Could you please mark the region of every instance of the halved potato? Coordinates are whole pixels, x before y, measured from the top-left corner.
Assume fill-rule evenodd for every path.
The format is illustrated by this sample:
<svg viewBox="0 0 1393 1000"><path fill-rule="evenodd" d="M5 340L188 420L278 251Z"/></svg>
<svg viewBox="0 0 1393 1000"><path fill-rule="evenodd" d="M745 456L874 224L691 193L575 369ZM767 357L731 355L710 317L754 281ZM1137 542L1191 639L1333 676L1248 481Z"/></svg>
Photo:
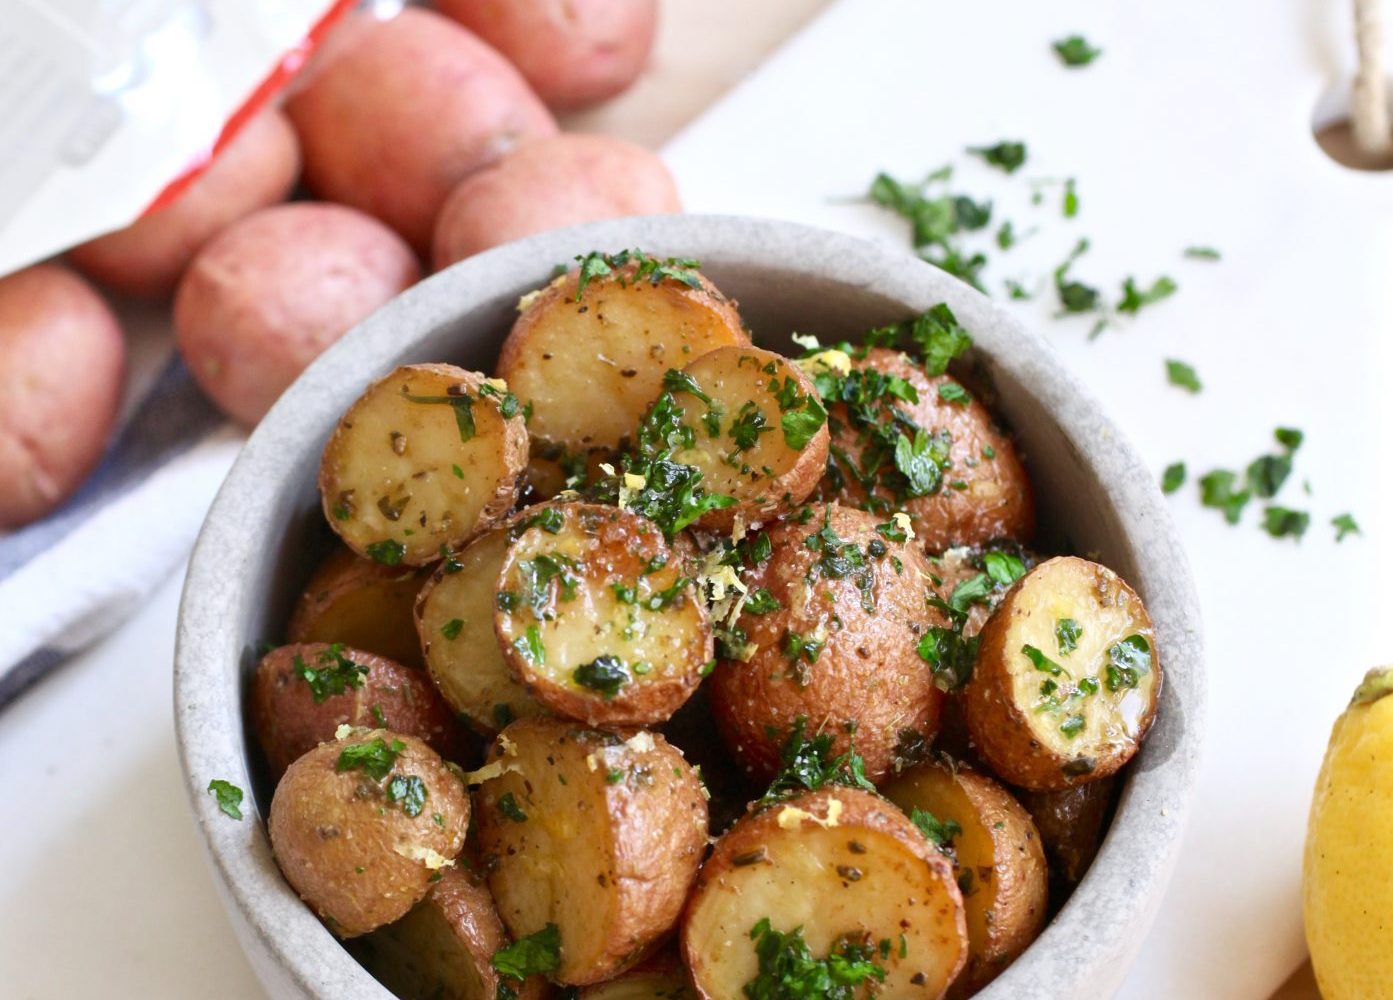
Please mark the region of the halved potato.
<svg viewBox="0 0 1393 1000"><path fill-rule="evenodd" d="M424 565L441 557L444 548L461 545L505 516L513 503L517 482L527 463L528 437L519 402L501 383L447 364L404 365L371 385L343 416L325 448L318 479L323 509L330 524L351 549L384 565Z"/></svg>
<svg viewBox="0 0 1393 1000"><path fill-rule="evenodd" d="M520 314L501 350L497 370L521 399L534 405L529 429L536 437L576 453L599 447L615 448L633 433L644 412L661 391L663 374L721 346L750 344L734 304L694 270L694 262L663 262L631 250L611 256L589 254L580 266L520 302Z"/></svg>
<svg viewBox="0 0 1393 1000"><path fill-rule="evenodd" d="M676 449L672 460L701 469L704 489L736 498L736 505L707 512L698 523L702 527L717 531L729 528L736 520L754 524L791 509L810 495L826 468L827 452L826 414L812 382L799 366L772 352L750 347L719 347L664 377L663 385L677 407L681 424L691 432L691 446Z"/></svg>
<svg viewBox="0 0 1393 1000"><path fill-rule="evenodd" d="M406 666L419 667L422 663L421 647L413 624L413 606L427 575L421 570L404 566L390 567L362 558L346 548L335 548L317 567L295 607L286 633L289 643L334 642L376 654Z"/></svg>
<svg viewBox="0 0 1393 1000"><path fill-rule="evenodd" d="M538 702L559 714L597 724L638 724L665 721L693 693L712 658L712 639L705 608L690 578L683 576L681 562L656 525L631 511L599 504L560 503L528 508L503 559L495 603L495 629L511 671Z"/></svg>
<svg viewBox="0 0 1393 1000"><path fill-rule="evenodd" d="M556 924L560 935L560 967L552 976L562 984L587 985L611 978L636 962L677 920L705 850L708 827L706 802L698 775L662 737L641 730L628 738L557 719L536 718L517 721L499 734L484 771L497 771L478 788L476 818L480 853L501 916L516 939Z"/></svg>
<svg viewBox="0 0 1393 1000"><path fill-rule="evenodd" d="M902 353L874 347L862 358L852 360L852 380L863 379L865 401L855 406L827 401L830 420L832 461L819 489L822 496L882 514L902 510L909 514L920 544L932 553L954 546L971 546L1005 538L1028 542L1034 531L1034 504L1030 479L1010 438L997 427L988 409L950 375L931 376ZM917 455L911 467L917 466L916 482L902 475L893 445L900 436ZM887 375L903 381L918 399L906 399L903 384L898 396L876 380ZM896 431L889 448L879 448L874 443L880 427ZM922 447L917 441L916 427L924 433Z"/></svg>
<svg viewBox="0 0 1393 1000"><path fill-rule="evenodd" d="M902 809L951 860L964 902L969 943L968 964L950 991L949 997L964 997L984 987L1012 962L1038 935L1047 914L1048 884L1041 838L1028 813L1002 786L983 774L939 760L917 765L884 784L883 795Z"/></svg>
<svg viewBox="0 0 1393 1000"><path fill-rule="evenodd" d="M983 630L972 678L962 692L969 731L982 758L1001 779L1034 791L1056 790L1109 776L1134 756L1154 719L1163 676L1151 620L1138 595L1110 569L1071 555L1045 561L1021 579L1007 594Z"/></svg>
<svg viewBox="0 0 1393 1000"><path fill-rule="evenodd" d="M423 739L446 759L468 764L476 750L449 708L422 672L379 656L339 644L303 643L282 646L268 652L261 660L252 683L251 714L254 729L273 774L278 777L294 760L323 742L333 740L340 725L391 728Z"/></svg>
<svg viewBox="0 0 1393 1000"><path fill-rule="evenodd" d="M682 948L698 995L706 1000L729 1000L743 995L778 996L771 958L805 948L814 962L834 954L875 965L857 996L938 998L962 968L968 949L963 903L951 866L899 809L877 795L842 787L826 787L749 814L719 840L702 870L682 925ZM742 991L758 981L766 991L749 995Z"/></svg>
<svg viewBox="0 0 1393 1000"><path fill-rule="evenodd" d="M491 736L515 719L546 713L546 709L530 696L510 672L493 625L501 570L509 542L508 529L499 526L476 538L440 566L420 594L415 607L416 630L430 676L446 701L480 731Z"/></svg>
<svg viewBox="0 0 1393 1000"><path fill-rule="evenodd" d="M351 950L378 980L402 1000L494 1000L501 995L523 1000L541 1000L551 992L544 977L533 975L523 980L501 977L492 964L493 955L511 943L486 887L456 868L445 868L425 898L404 917L356 941ZM506 986L512 993L500 993L500 986Z"/></svg>
<svg viewBox="0 0 1393 1000"><path fill-rule="evenodd" d="M735 622L723 631L721 659L709 681L713 715L730 752L753 777L766 781L777 771L785 741L801 717L810 733L830 733L838 755L852 746L864 757L866 776L875 782L891 769L900 747L931 742L937 730L943 693L917 647L929 628L950 625L943 613L925 603L931 591L926 560L917 547L893 538L897 525L852 508L824 503L807 508L807 517L782 521L749 538L769 556L743 573L745 595Z"/></svg>
<svg viewBox="0 0 1393 1000"><path fill-rule="evenodd" d="M452 865L463 845L470 816L470 800L464 784L435 752L413 736L381 729L356 729L334 742L324 743L297 759L280 779L271 803L268 830L275 858L287 881L336 934L346 938L364 934L404 916L428 891L439 871Z"/></svg>
<svg viewBox="0 0 1393 1000"><path fill-rule="evenodd" d="M578 1000L695 1000L696 995L689 986L685 970L674 952L663 950L612 980L583 988L578 992Z"/></svg>
<svg viewBox="0 0 1393 1000"><path fill-rule="evenodd" d="M1054 879L1060 888L1071 888L1081 880L1098 851L1115 790L1116 778L1107 778L1058 791L1044 792L1022 792L1020 802L1030 813L1040 834Z"/></svg>

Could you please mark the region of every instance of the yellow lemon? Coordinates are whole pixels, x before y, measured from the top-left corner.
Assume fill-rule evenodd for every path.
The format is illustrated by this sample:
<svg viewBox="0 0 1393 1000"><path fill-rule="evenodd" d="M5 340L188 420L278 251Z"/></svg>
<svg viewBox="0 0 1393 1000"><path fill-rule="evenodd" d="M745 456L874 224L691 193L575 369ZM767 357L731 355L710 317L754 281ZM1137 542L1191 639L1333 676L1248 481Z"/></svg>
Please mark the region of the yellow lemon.
<svg viewBox="0 0 1393 1000"><path fill-rule="evenodd" d="M1325 1000L1351 1000L1393 996L1393 696L1393 666L1369 671L1348 707L1335 724L1316 785L1309 818L1303 873L1303 904L1306 935L1318 984Z"/></svg>

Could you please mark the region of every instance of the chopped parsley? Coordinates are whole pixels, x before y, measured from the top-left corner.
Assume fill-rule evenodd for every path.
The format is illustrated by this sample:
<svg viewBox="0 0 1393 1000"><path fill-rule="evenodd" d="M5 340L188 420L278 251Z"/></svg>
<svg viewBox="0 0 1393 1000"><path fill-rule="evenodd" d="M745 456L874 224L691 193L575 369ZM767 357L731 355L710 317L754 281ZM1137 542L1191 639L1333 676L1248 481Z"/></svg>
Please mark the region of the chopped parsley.
<svg viewBox="0 0 1393 1000"><path fill-rule="evenodd" d="M1159 277L1146 289L1138 288L1134 278L1129 276L1124 280L1121 300L1116 307L1118 312L1135 315L1141 308L1157 303L1173 294L1178 287L1172 279L1164 275Z"/></svg>
<svg viewBox="0 0 1393 1000"><path fill-rule="evenodd" d="M916 647L918 656L930 665L936 686L945 691L956 690L970 679L978 645L978 638L964 636L961 629L966 615L953 614L954 627L929 626L921 637ZM952 612L957 611L944 603L942 608Z"/></svg>
<svg viewBox="0 0 1393 1000"><path fill-rule="evenodd" d="M1062 215L1066 218L1073 218L1077 216L1079 209L1080 201L1077 193L1076 180L1071 177L1065 181L1061 204Z"/></svg>
<svg viewBox="0 0 1393 1000"><path fill-rule="evenodd" d="M531 664L535 666L545 664L545 650L538 625L533 624L528 626L523 636L516 637L513 642L513 647Z"/></svg>
<svg viewBox="0 0 1393 1000"><path fill-rule="evenodd" d="M307 683L310 688L315 703L320 704L331 696L342 694L349 688L362 688L370 668L352 661L344 655L342 644L334 643L319 652L316 657L316 667L309 667L298 651L293 657L294 672Z"/></svg>
<svg viewBox="0 0 1393 1000"><path fill-rule="evenodd" d="M521 981L532 975L542 975L554 972L559 968L561 944L559 928L555 923L547 923L543 929L525 937L520 938L512 944L495 952L491 961L493 968L506 978Z"/></svg>
<svg viewBox="0 0 1393 1000"><path fill-rule="evenodd" d="M1187 474L1186 464L1182 462L1176 462L1167 466L1163 473L1161 481L1161 490L1168 495L1174 493L1184 484Z"/></svg>
<svg viewBox="0 0 1393 1000"><path fill-rule="evenodd" d="M603 654L592 661L577 667L573 673L573 679L577 685L599 692L606 701L615 697L623 686L633 680L629 670L619 658L610 654Z"/></svg>
<svg viewBox="0 0 1393 1000"><path fill-rule="evenodd" d="M915 807L910 814L911 821L927 839L943 852L951 854L954 839L963 833L962 828L957 821L950 819L940 820L931 812Z"/></svg>
<svg viewBox="0 0 1393 1000"><path fill-rule="evenodd" d="M1274 538L1292 537L1300 540L1309 526L1310 513L1275 505L1271 505L1264 508L1263 529Z"/></svg>
<svg viewBox="0 0 1393 1000"><path fill-rule="evenodd" d="M1363 534L1351 513L1345 513L1332 518L1331 523L1336 530L1335 542L1342 542L1349 534Z"/></svg>
<svg viewBox="0 0 1393 1000"><path fill-rule="evenodd" d="M366 545L366 552L369 557L380 564L390 567L400 565L405 554L405 548L403 544L393 539L385 539Z"/></svg>
<svg viewBox="0 0 1393 1000"><path fill-rule="evenodd" d="M414 818L422 813L427 795L427 790L421 778L417 776L396 774L391 777L387 785L386 796L389 802L400 803L402 810L409 816Z"/></svg>
<svg viewBox="0 0 1393 1000"><path fill-rule="evenodd" d="M700 261L688 258L657 258L649 256L639 249L626 249L614 254L593 252L574 258L579 262L577 287L574 301L580 302L590 282L612 276L631 263L637 263L632 279L636 284L646 280L655 287L667 280L674 281L693 289L700 289L702 285L696 269L700 267ZM618 279L622 285L625 279L619 274Z"/></svg>
<svg viewBox="0 0 1393 1000"><path fill-rule="evenodd" d="M389 745L382 737L377 737L370 741L356 744L349 744L344 747L336 761L336 773L355 769L364 771L373 780L380 781L388 775L394 765L398 755L407 748L400 739L393 739Z"/></svg>
<svg viewBox="0 0 1393 1000"><path fill-rule="evenodd" d="M441 635L448 640L455 640L460 634L464 624L463 620L459 618L454 618L443 624L440 629Z"/></svg>
<svg viewBox="0 0 1393 1000"><path fill-rule="evenodd" d="M241 788L223 779L214 779L209 782L206 790L215 797L219 810L234 820L240 820L244 817L240 808L244 798L244 793Z"/></svg>
<svg viewBox="0 0 1393 1000"><path fill-rule="evenodd" d="M858 988L869 980L883 982L887 974L884 968L872 960L873 952L869 946L861 945L843 936L824 959L814 959L799 927L788 933L775 932L767 916L756 923L748 935L754 941L759 967L757 975L742 988L747 1000L849 1000L858 995Z"/></svg>
<svg viewBox="0 0 1393 1000"><path fill-rule="evenodd" d="M1058 651L1061 656L1066 656L1077 648L1078 641L1082 634L1082 629L1078 622L1071 618L1056 619L1055 629Z"/></svg>
<svg viewBox="0 0 1393 1000"><path fill-rule="evenodd" d="M1065 673L1062 666L1048 657L1034 645L1026 644L1022 646L1021 651L1037 670L1056 677Z"/></svg>
<svg viewBox="0 0 1393 1000"><path fill-rule="evenodd" d="M1201 246L1192 246L1187 248L1183 251L1183 255L1186 259L1209 261L1217 261L1221 259L1220 252L1214 248Z"/></svg>
<svg viewBox="0 0 1393 1000"><path fill-rule="evenodd" d="M1110 646L1108 650L1109 662L1104 671L1104 685L1110 693L1137 687L1140 677L1151 669L1152 661L1150 646L1146 638L1135 633Z"/></svg>
<svg viewBox="0 0 1393 1000"><path fill-rule="evenodd" d="M953 381L948 381L938 385L937 393L940 398L947 402L965 406L971 402L972 397L962 385Z"/></svg>
<svg viewBox="0 0 1393 1000"><path fill-rule="evenodd" d="M1075 34L1053 42L1052 47L1058 57L1065 66L1071 68L1079 68L1090 64L1101 54L1101 50L1093 46L1081 35Z"/></svg>
<svg viewBox="0 0 1393 1000"><path fill-rule="evenodd" d="M1221 510L1229 524L1239 523L1243 509L1253 496L1250 489L1238 487L1238 476L1229 470L1214 470L1199 479L1202 506Z"/></svg>
<svg viewBox="0 0 1393 1000"><path fill-rule="evenodd" d="M526 822L528 817L518 804L512 792L507 792L500 796L497 802L497 807L500 813L513 822Z"/></svg>
<svg viewBox="0 0 1393 1000"><path fill-rule="evenodd" d="M1080 239L1066 259L1054 270L1054 283L1063 314L1075 314L1095 311L1099 306L1101 296L1096 288L1069 278L1069 273L1077 259L1089 250L1089 243L1088 239Z"/></svg>
<svg viewBox="0 0 1393 1000"><path fill-rule="evenodd" d="M968 147L967 152L980 158L986 163L999 168L1009 174L1013 173L1027 161L1027 149L1024 143L1017 141L1007 141L1003 140L991 146L985 147Z"/></svg>
<svg viewBox="0 0 1393 1000"><path fill-rule="evenodd" d="M476 434L476 426L472 410L473 398L466 392L461 384L455 384L448 387L445 395L415 395L408 392L404 385L402 389L402 397L412 403L426 405L448 405L453 411L461 443L469 442Z"/></svg>
<svg viewBox="0 0 1393 1000"><path fill-rule="evenodd" d="M769 589L761 587L749 592L742 607L744 613L760 615L772 612L781 609L782 605Z"/></svg>
<svg viewBox="0 0 1393 1000"><path fill-rule="evenodd" d="M779 770L763 796L754 806L758 808L765 807L806 791L814 791L829 785L840 785L874 791L874 786L865 778L863 758L852 748L837 756L832 755L833 739L831 733L821 732L811 739L805 738L806 716L799 715L790 729L781 752Z"/></svg>
<svg viewBox="0 0 1393 1000"><path fill-rule="evenodd" d="M1167 359L1165 363L1168 381L1172 385L1186 390L1193 394L1199 393L1202 389L1202 385L1195 369L1185 362L1175 359Z"/></svg>

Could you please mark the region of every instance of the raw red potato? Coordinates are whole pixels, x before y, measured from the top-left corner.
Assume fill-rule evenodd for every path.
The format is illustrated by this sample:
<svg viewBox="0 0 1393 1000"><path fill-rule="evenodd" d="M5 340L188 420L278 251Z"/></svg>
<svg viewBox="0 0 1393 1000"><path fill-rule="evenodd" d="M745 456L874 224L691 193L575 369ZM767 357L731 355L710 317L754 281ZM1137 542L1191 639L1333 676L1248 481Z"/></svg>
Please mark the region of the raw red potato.
<svg viewBox="0 0 1393 1000"><path fill-rule="evenodd" d="M420 278L419 265L411 250L395 233L367 215L341 205L301 202L260 210L223 231L202 249L182 279L174 302L174 321L179 347L200 386L222 410L243 424L254 425L308 364L349 329Z"/></svg>
<svg viewBox="0 0 1393 1000"><path fill-rule="evenodd" d="M526 142L491 165L468 176L454 190L441 208L434 230L433 263L437 270L488 248L552 228L624 216L681 212L681 203L673 180L662 160L652 152L621 140L599 135L561 134Z"/></svg>
<svg viewBox="0 0 1393 1000"><path fill-rule="evenodd" d="M48 513L73 493L100 459L111 436L123 386L125 347L118 321L99 295L79 276L58 265L41 264L0 279L0 530L19 527Z"/></svg>
<svg viewBox="0 0 1393 1000"><path fill-rule="evenodd" d="M409 7L390 21L379 22L363 14L343 25L286 107L302 143L306 184L319 196L367 211L399 231L422 256L429 250L434 221L449 192L462 179L527 139L555 133L554 119L516 70L494 50L451 20L421 8Z"/></svg>
<svg viewBox="0 0 1393 1000"><path fill-rule="evenodd" d="M504 54L520 71L540 97L555 110L577 110L627 90L641 72L652 49L657 17L657 0L438 0L437 7L446 15L457 20Z"/></svg>
<svg viewBox="0 0 1393 1000"><path fill-rule="evenodd" d="M288 196L300 172L300 147L288 120L280 110L271 107L252 118L173 203L125 227L75 247L68 254L70 260L91 277L115 291L129 296L155 298L170 295L193 256L215 235L250 212L281 202Z"/></svg>

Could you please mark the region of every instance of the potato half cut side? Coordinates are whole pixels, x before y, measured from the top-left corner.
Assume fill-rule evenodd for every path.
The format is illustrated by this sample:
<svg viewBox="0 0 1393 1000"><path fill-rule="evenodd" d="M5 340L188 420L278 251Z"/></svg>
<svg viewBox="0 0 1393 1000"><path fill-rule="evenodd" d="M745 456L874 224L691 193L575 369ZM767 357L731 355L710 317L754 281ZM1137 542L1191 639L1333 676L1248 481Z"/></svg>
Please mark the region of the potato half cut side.
<svg viewBox="0 0 1393 1000"><path fill-rule="evenodd" d="M742 544L761 557L748 560L742 583L747 589L736 621L723 627L720 660L708 683L713 715L731 756L754 778L767 782L778 769L785 743L800 719L805 720L809 735L830 734L837 755L853 747L864 759L866 777L877 782L910 748L929 744L937 731L944 694L918 647L932 629L950 625L943 613L927 604L930 583L925 556L899 533L896 521L832 503L806 507L807 518L795 517L750 534Z"/></svg>
<svg viewBox="0 0 1393 1000"><path fill-rule="evenodd" d="M921 366L897 351L876 347L851 363L852 396L859 404L829 403L832 461L820 488L823 496L876 512L902 510L910 515L920 544L933 553L955 546L972 546L1003 538L1029 542L1036 522L1030 478L1009 436L1000 430L984 404L950 375L928 376ZM883 380L898 379L891 390Z"/></svg>
<svg viewBox="0 0 1393 1000"><path fill-rule="evenodd" d="M633 433L646 409L661 392L663 374L721 346L750 344L734 304L694 270L631 254L607 258L594 254L586 258L584 286L580 267L523 300L520 314L501 350L497 369L520 399L533 405L530 432L547 443L581 453L597 447L614 448ZM648 261L661 266L661 272L651 269ZM600 264L610 273L598 273Z"/></svg>
<svg viewBox="0 0 1393 1000"><path fill-rule="evenodd" d="M664 376L663 386L679 410L680 423L690 434L690 445L676 450L672 460L701 469L705 490L734 497L737 504L705 514L698 524L715 531L730 527L738 518L747 524L762 521L796 506L809 495L826 469L827 456L826 414L811 380L800 367L774 353L751 347L721 347Z"/></svg>
<svg viewBox="0 0 1393 1000"><path fill-rule="evenodd" d="M336 547L317 567L295 607L286 633L289 643L332 642L377 654L409 667L422 666L421 649L412 620L412 608L426 577L425 572L408 566L389 567L361 557L346 548Z"/></svg>
<svg viewBox="0 0 1393 1000"><path fill-rule="evenodd" d="M484 772L497 772L478 788L476 815L480 855L501 916L514 938L523 938L556 924L560 937L560 966L552 977L563 984L586 985L610 979L640 959L644 952L675 925L704 852L708 828L706 803L698 777L679 752L659 736L641 730L627 739L563 720L538 718L517 721L499 734Z"/></svg>
<svg viewBox="0 0 1393 1000"><path fill-rule="evenodd" d="M542 976L531 976L522 981L502 978L491 963L495 953L511 944L487 888L456 868L445 868L424 899L402 918L356 941L351 949L378 980L398 997L414 1000L445 998L452 1000L494 1000L501 995L524 1000L542 1000L551 990ZM506 986L512 993L500 993L499 986Z"/></svg>
<svg viewBox="0 0 1393 1000"><path fill-rule="evenodd" d="M1071 555L1052 559L1036 567L1011 589L983 629L972 678L962 693L968 728L981 757L1002 780L1036 791L1055 790L1109 776L1135 755L1154 718L1163 675L1151 620L1138 595L1110 569Z"/></svg>
<svg viewBox="0 0 1393 1000"><path fill-rule="evenodd" d="M547 712L510 673L494 629L495 604L501 569L509 541L508 529L498 526L472 541L442 564L420 594L416 607L416 630L430 676L447 702L479 731L491 736L513 720Z"/></svg>
<svg viewBox="0 0 1393 1000"><path fill-rule="evenodd" d="M950 992L949 997L966 997L994 979L1035 939L1044 923L1048 902L1048 881L1041 838L1026 810L999 784L983 774L940 761L931 761L908 769L882 787L883 794L903 810L953 862L955 876L964 901L969 947L968 964Z"/></svg>
<svg viewBox="0 0 1393 1000"><path fill-rule="evenodd" d="M834 953L856 963L864 974L856 997L939 997L964 964L968 950L963 905L950 864L899 809L877 795L840 787L818 790L747 815L718 841L703 868L682 925L682 948L698 995L706 1000L725 1000L744 996L747 985L776 983L777 960L805 953L812 961L825 961Z"/></svg>
<svg viewBox="0 0 1393 1000"><path fill-rule="evenodd" d="M712 640L706 611L690 578L683 576L681 562L656 525L633 512L598 504L562 503L531 508L516 524L515 537L504 558L495 603L495 629L512 672L537 701L559 714L597 724L639 724L667 720L694 691L712 658Z"/></svg>
<svg viewBox="0 0 1393 1000"><path fill-rule="evenodd" d="M528 455L528 438L520 404L502 383L446 364L404 366L372 384L343 416L325 448L318 477L323 508L329 523L351 549L384 565L423 565L441 557L443 547L461 545L507 514Z"/></svg>
<svg viewBox="0 0 1393 1000"><path fill-rule="evenodd" d="M324 743L297 759L280 779L271 803L268 831L275 858L286 879L308 905L341 937L355 937L401 918L426 895L439 871L453 864L462 847L470 816L470 799L464 784L436 753L415 737L391 731L355 729L340 740Z"/></svg>

